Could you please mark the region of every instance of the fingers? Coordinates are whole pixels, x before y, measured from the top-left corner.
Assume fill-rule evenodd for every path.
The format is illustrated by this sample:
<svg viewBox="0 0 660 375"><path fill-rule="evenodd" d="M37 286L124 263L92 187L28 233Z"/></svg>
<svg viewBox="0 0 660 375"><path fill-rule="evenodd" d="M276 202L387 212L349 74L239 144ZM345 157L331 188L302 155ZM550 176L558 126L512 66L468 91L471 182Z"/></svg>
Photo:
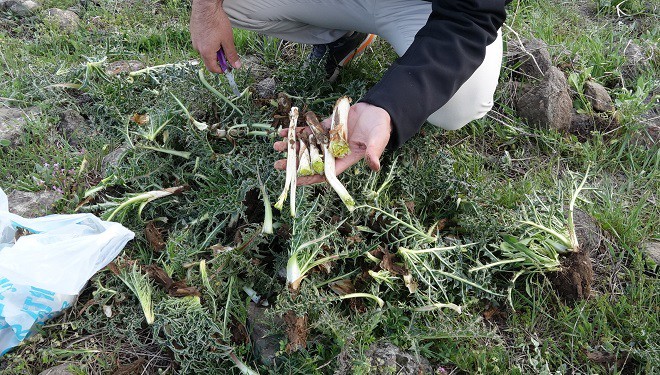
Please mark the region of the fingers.
<svg viewBox="0 0 660 375"><path fill-rule="evenodd" d="M331 118L329 117L325 119L321 122L321 124L326 130L330 130L331 126Z"/></svg>
<svg viewBox="0 0 660 375"><path fill-rule="evenodd" d="M279 159L281 160L277 160L274 164L274 168L277 170L285 170L286 168L287 160L285 159Z"/></svg>
<svg viewBox="0 0 660 375"><path fill-rule="evenodd" d="M364 152L361 150L357 150L353 149L351 153L343 158L335 159L335 171L337 175L342 173L349 168L361 160L364 156Z"/></svg>
<svg viewBox="0 0 660 375"><path fill-rule="evenodd" d="M287 142L285 141L276 141L273 146L276 151L281 152L286 152L287 150Z"/></svg>
<svg viewBox="0 0 660 375"><path fill-rule="evenodd" d="M314 184L322 183L326 181L325 177L321 175L314 175L312 176L300 176L296 178L297 186L313 185Z"/></svg>
<svg viewBox="0 0 660 375"><path fill-rule="evenodd" d="M376 137L371 139L366 148L365 155L365 159L369 167L374 171L379 171L381 167L379 160L383 153L390 138Z"/></svg>
<svg viewBox="0 0 660 375"><path fill-rule="evenodd" d="M225 54L225 56L230 65L236 69L239 69L242 65L240 61L239 56L235 47L233 41L226 41L222 44L222 48Z"/></svg>
<svg viewBox="0 0 660 375"><path fill-rule="evenodd" d="M301 134L304 134L308 138L311 133L311 132L308 127L297 127L296 132L299 138ZM288 128L284 128L280 130L278 134L285 139L288 135Z"/></svg>
<svg viewBox="0 0 660 375"><path fill-rule="evenodd" d="M218 65L216 52L214 51L209 52L207 51L200 51L200 54L206 67L210 72L217 73L219 74L223 72L219 65Z"/></svg>

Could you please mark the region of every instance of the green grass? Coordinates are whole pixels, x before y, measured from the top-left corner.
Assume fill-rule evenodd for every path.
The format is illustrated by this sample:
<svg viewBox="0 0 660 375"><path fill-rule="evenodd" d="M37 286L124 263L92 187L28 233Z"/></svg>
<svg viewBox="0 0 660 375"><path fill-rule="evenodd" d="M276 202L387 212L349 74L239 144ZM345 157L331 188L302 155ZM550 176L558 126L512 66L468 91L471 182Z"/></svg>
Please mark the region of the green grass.
<svg viewBox="0 0 660 375"><path fill-rule="evenodd" d="M575 4L517 0L511 4L505 38L536 36L549 44L554 63L581 82L590 78L606 86L615 100L621 127L609 134L595 134L582 144L573 136L534 128L515 116L507 90L497 90L497 112L454 133L427 127L400 150L385 152L382 172L371 173L362 162L340 177L357 201L377 207L348 213L332 190L325 186L299 188L297 202L302 220L274 212L275 236L259 234L264 211L258 188L258 172L272 201L283 187L284 176L271 167L281 156L272 150L273 136L243 136L230 140L214 136L216 130L271 122L275 105L250 93L235 99L223 77L203 76L222 96L208 90L200 81L187 29L189 3L172 0L153 3L105 1L96 4L45 0L43 8L75 6L79 12L82 27L71 34L62 33L38 15L20 21L7 12L0 14L0 105L40 108L41 114L28 122L21 147L0 146L0 179L4 190L60 189L65 194L57 212L72 213L92 188L97 193L79 210L101 215L135 194L187 184L187 192L148 202L139 218L134 208L116 217L137 234L117 262L159 266L172 277L198 289L202 297L177 298L154 284L154 325L147 325L139 302L120 278L107 270L98 273L82 292L77 304L1 359L0 373L31 374L67 362L74 373L112 373L143 359L149 373L239 373L228 355L232 353L260 373L327 374L350 367L353 374L373 372L365 351L375 342L386 340L454 373L653 373L659 370L658 274L641 250L645 242L659 237L660 151L639 141L643 116L658 103L657 10L646 2L583 1ZM578 203L608 234L600 267L612 273L596 281L592 299L568 304L559 297L544 273L519 278L513 287L511 306L506 297L515 266L499 267L472 273L468 269L501 260L499 245L507 235L522 236L526 229L520 222L531 209L530 196L547 203L570 194L572 183L590 167L590 177ZM277 81L277 91L291 94L294 104L327 116L335 99L344 94L358 100L381 76L395 55L383 40L343 72L336 84L325 83L320 68L303 64L309 48L242 31L234 32L240 55L256 55ZM266 314L273 334L281 336L279 358L273 366L265 366L238 333L247 323L248 298L242 287L252 288L272 304ZM317 259L336 254L339 258L309 273L295 296L277 273L287 265L289 250L334 229L338 232L319 245ZM412 250L446 246L452 249L422 256L408 268L418 282L419 292L411 295L401 275L384 272L380 283L365 271L378 269L365 253L380 248L395 254L401 246ZM287 355L285 329L276 321L289 310L309 317L307 348ZM96 134L75 144L57 129L66 110L79 111ZM136 59L147 65L180 64L129 78L107 76L102 72L109 62ZM340 300L329 282L349 278L357 292L374 294L386 302L382 309L369 299ZM649 61L638 66L633 77L623 70L624 48L630 39L645 49ZM147 221L156 220L167 234L164 251L154 252L143 232ZM462 315L445 308L422 313L414 309L449 301L463 307ZM119 163L102 168L103 157L122 145L127 149ZM235 72L239 88L253 87L258 79L248 71ZM129 120L133 114L148 114L153 122L146 127ZM208 124L210 130L200 130L189 119ZM579 85L573 87L576 103L580 103ZM104 305L112 309L111 317L105 316ZM510 79L506 69L501 82Z"/></svg>

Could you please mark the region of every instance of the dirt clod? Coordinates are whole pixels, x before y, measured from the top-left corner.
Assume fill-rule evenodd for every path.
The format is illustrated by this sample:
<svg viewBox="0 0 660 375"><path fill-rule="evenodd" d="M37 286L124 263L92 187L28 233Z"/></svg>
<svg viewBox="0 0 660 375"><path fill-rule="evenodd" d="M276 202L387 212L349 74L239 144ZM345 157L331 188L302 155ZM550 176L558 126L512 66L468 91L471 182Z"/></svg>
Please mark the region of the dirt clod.
<svg viewBox="0 0 660 375"><path fill-rule="evenodd" d="M69 371L68 372L69 364L62 364L48 369L47 369L39 373L39 375L73 375L73 373Z"/></svg>
<svg viewBox="0 0 660 375"><path fill-rule="evenodd" d="M593 272L590 257L581 251L571 253L561 260L562 270L550 275L550 279L559 296L567 302L571 302L588 298L591 292L591 286L593 282Z"/></svg>
<svg viewBox="0 0 660 375"><path fill-rule="evenodd" d="M587 81L584 85L584 94L594 110L598 112L608 112L613 110L614 108L613 102L609 94L605 88L601 85L593 81Z"/></svg>
<svg viewBox="0 0 660 375"><path fill-rule="evenodd" d="M542 78L545 74L552 66L551 58L548 49L547 45L544 41L534 38L529 39L522 39L521 41L514 39L508 43L506 56L507 60L507 65L514 68L514 72L524 77Z"/></svg>
<svg viewBox="0 0 660 375"><path fill-rule="evenodd" d="M620 125L616 117L610 115L605 113L587 114L574 111L571 120L571 124L568 130L569 133L576 135L579 141L584 142L592 138L592 132L606 133L620 126Z"/></svg>
<svg viewBox="0 0 660 375"><path fill-rule="evenodd" d="M89 123L78 111L70 109L65 111L61 114L59 123L56 125L57 129L72 146L77 147L87 141L92 137L99 134L95 130Z"/></svg>
<svg viewBox="0 0 660 375"><path fill-rule="evenodd" d="M40 112L36 107L24 109L14 108L4 108L0 107L0 144L8 142L10 146L16 146L21 144L21 135L23 134L27 121L37 116Z"/></svg>
<svg viewBox="0 0 660 375"><path fill-rule="evenodd" d="M38 192L25 192L16 190L8 194L9 207L9 211L23 217L39 217L52 212L53 204L64 197L62 194L53 190L46 190Z"/></svg>
<svg viewBox="0 0 660 375"><path fill-rule="evenodd" d="M154 251L159 252L163 251L165 247L166 243L164 242L163 235L161 229L157 227L153 221L151 221L146 224L145 229L145 235L148 242Z"/></svg>
<svg viewBox="0 0 660 375"><path fill-rule="evenodd" d="M284 316L284 320L287 328L286 330L288 339L288 343L286 346L287 353L292 353L298 350L306 347L308 331L308 319L307 315L299 316L293 311L288 311Z"/></svg>
<svg viewBox="0 0 660 375"><path fill-rule="evenodd" d="M573 107L566 78L562 72L556 67L551 67L539 83L530 83L521 87L521 92L516 101L516 107L519 115L531 123L541 128L559 130L564 130L570 127Z"/></svg>
<svg viewBox="0 0 660 375"><path fill-rule="evenodd" d="M279 342L284 339L281 335L272 333L272 326L276 329L284 325L283 321L276 319L270 327L265 315L267 308L260 307L253 303L250 303L247 315L247 323L254 356L264 365L269 366L273 364L279 350Z"/></svg>
<svg viewBox="0 0 660 375"><path fill-rule="evenodd" d="M411 375L432 374L433 371L429 361L422 357L418 357L411 353L405 351L393 344L388 342L381 342L372 345L365 354L370 362L371 368L370 374L377 375L395 374L402 375Z"/></svg>

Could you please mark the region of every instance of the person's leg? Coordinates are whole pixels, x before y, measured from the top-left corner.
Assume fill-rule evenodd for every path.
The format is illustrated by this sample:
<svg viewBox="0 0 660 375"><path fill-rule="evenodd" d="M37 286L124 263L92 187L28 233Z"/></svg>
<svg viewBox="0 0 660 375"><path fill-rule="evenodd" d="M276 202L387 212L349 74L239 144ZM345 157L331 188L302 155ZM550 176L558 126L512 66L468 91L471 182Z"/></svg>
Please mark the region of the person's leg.
<svg viewBox="0 0 660 375"><path fill-rule="evenodd" d="M396 0L224 0L223 7L234 26L300 43L313 44L323 44L332 42L343 36L349 31L355 31L376 34L385 39L390 43L397 54L402 55L412 43L416 34L426 23L431 12L431 3L426 1ZM492 107L494 93L498 82L502 56L502 41L500 35L497 40L487 47L484 62L445 105L429 116L428 122L448 130L456 130L473 120L483 117Z"/></svg>
<svg viewBox="0 0 660 375"><path fill-rule="evenodd" d="M366 4L373 4L375 0L326 1L310 0L224 0L223 7L233 26L272 36L294 42L308 44L324 44L333 42L345 35L350 31L362 31L366 28L371 30L375 29L372 7Z"/></svg>
<svg viewBox="0 0 660 375"><path fill-rule="evenodd" d="M447 130L457 130L471 121L483 117L493 107L493 98L498 81L501 67L503 51L501 33L498 33L498 38L486 48L486 55L484 61L468 80L462 85L451 99L428 118L428 122ZM397 54L402 55L412 43L418 30L425 25L431 12L431 5L427 2L414 2L402 0L381 0L379 9L376 16L379 35L390 43ZM442 81L436 84L441 85Z"/></svg>

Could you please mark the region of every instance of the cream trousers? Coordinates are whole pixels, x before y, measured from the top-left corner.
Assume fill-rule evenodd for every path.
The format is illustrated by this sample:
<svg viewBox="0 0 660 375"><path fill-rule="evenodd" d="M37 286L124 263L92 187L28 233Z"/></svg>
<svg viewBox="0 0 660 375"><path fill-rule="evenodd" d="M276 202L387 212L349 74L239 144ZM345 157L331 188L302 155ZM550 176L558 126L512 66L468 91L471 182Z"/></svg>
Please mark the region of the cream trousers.
<svg viewBox="0 0 660 375"><path fill-rule="evenodd" d="M224 0L223 7L234 27L244 29L294 42L309 44L324 44L337 40L349 31L355 31L375 34L387 41L399 56L404 54L413 41L416 34L426 23L431 11L431 2L408 0ZM500 74L503 53L501 31L498 31L498 38L487 47L484 61L481 65L445 105L429 116L428 122L447 130L457 130L473 120L483 117L493 107L493 98Z"/></svg>

